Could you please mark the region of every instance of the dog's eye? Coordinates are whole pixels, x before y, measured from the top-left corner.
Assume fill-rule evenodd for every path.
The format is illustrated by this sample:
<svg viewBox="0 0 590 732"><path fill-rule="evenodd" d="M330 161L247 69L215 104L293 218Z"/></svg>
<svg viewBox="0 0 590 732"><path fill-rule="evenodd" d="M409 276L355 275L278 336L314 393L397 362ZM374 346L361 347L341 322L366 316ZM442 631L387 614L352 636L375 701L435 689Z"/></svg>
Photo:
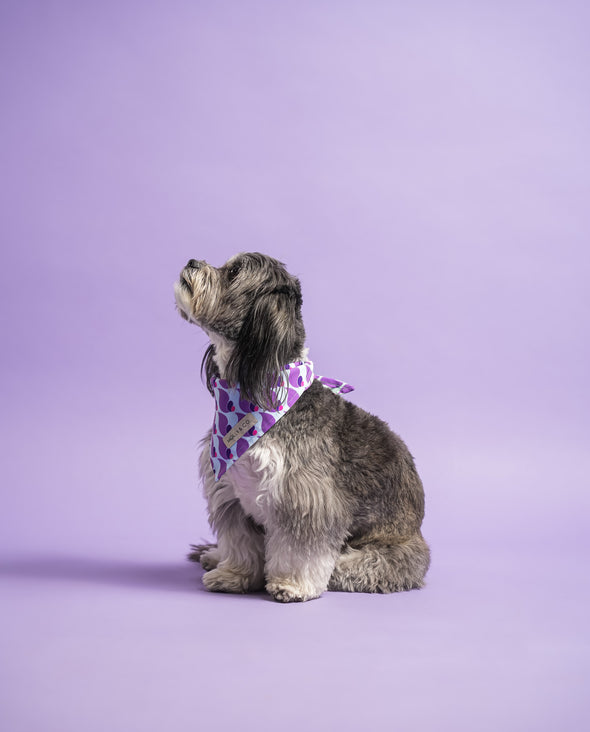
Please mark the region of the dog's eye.
<svg viewBox="0 0 590 732"><path fill-rule="evenodd" d="M234 264L228 271L228 275L227 275L230 282L231 282L236 278L239 273L241 268L240 265Z"/></svg>

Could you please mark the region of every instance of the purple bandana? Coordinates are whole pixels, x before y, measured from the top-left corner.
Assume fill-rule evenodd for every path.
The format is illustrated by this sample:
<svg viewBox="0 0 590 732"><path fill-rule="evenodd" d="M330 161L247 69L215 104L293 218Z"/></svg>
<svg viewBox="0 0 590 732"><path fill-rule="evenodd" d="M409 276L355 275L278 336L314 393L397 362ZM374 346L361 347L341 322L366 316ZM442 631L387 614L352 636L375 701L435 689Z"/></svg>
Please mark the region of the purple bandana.
<svg viewBox="0 0 590 732"><path fill-rule="evenodd" d="M211 383L213 388L216 408L211 443L211 463L217 482L239 457L277 422L309 387L316 378L326 387L337 393L348 393L354 388L346 383L326 377L314 377L312 361L299 361L287 365L280 374L279 383L273 390L280 404L276 410L265 410L241 397L239 385L232 387L225 380L212 378Z"/></svg>

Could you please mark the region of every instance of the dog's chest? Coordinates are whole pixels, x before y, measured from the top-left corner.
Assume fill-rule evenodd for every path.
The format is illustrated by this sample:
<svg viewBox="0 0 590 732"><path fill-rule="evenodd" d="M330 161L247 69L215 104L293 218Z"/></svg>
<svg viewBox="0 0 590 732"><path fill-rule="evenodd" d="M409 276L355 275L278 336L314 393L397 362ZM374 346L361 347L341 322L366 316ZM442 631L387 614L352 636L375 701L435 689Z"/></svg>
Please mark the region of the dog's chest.
<svg viewBox="0 0 590 732"><path fill-rule="evenodd" d="M231 484L234 494L239 500L245 513L250 516L259 524L266 525L268 518L268 509L272 491L272 487L276 484L278 477L275 466L264 465L265 450L260 450L255 446L240 458L226 474L226 480Z"/></svg>

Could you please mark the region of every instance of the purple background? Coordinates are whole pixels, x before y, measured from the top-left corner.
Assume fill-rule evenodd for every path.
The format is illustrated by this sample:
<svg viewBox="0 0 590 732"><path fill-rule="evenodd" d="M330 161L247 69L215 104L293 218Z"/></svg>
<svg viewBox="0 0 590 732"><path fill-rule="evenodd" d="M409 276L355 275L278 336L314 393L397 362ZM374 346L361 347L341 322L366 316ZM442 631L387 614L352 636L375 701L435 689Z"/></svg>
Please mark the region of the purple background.
<svg viewBox="0 0 590 732"><path fill-rule="evenodd" d="M0 8L2 259L0 270L2 437L0 724L12 732L232 729L585 730L590 725L588 599L589 420L588 359L590 57L587 2L249 2L3 1ZM318 372L354 383L353 400L391 422L415 454L428 496L424 531L434 555L426 589L389 597L332 593L305 605L280 606L263 595L236 597L204 593L198 569L182 561L189 542L210 536L196 478L197 442L212 422L211 400L198 376L206 338L175 314L172 283L189 256L220 264L239 250L274 254L302 279L308 342Z"/></svg>

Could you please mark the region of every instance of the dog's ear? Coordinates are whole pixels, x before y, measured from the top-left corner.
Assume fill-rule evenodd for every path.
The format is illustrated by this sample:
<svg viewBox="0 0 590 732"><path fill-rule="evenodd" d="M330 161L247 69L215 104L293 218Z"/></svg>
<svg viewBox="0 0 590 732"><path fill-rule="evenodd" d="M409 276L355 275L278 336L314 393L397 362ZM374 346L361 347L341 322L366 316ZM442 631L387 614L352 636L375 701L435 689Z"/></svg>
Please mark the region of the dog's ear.
<svg viewBox="0 0 590 732"><path fill-rule="evenodd" d="M231 380L239 383L242 391L252 402L263 408L274 408L278 407L276 395L272 391L277 384L280 372L286 364L299 357L304 344L305 334L301 317L301 307L302 301L300 283L295 277L287 284L278 286L257 296L246 317L239 334L228 368Z"/></svg>
<svg viewBox="0 0 590 732"><path fill-rule="evenodd" d="M215 353L215 346L211 343L206 350L201 363L201 377L203 377L203 371L205 376L207 388L211 395L215 395L211 383L212 377L219 378L219 370L214 359Z"/></svg>

